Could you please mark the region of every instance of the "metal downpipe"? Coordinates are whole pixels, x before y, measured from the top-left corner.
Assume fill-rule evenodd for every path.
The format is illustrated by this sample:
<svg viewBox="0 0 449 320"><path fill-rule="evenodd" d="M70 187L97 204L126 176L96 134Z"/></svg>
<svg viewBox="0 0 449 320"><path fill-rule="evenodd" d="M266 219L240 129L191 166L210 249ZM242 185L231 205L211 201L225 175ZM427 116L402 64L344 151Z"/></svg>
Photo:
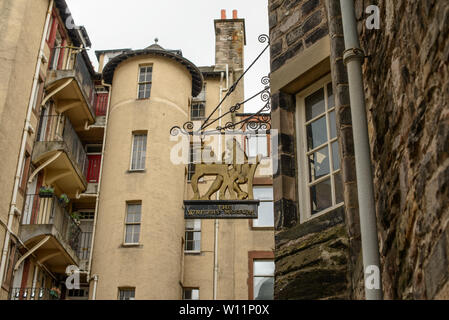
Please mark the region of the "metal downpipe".
<svg viewBox="0 0 449 320"><path fill-rule="evenodd" d="M365 97L363 84L362 65L365 55L363 51L360 47L358 35L354 4L354 0L340 0L345 45L344 62L347 67L349 87L355 156L361 234L361 240L363 259L365 283L365 295L367 300L379 300L383 299L378 239L372 173L368 129L365 104Z"/></svg>

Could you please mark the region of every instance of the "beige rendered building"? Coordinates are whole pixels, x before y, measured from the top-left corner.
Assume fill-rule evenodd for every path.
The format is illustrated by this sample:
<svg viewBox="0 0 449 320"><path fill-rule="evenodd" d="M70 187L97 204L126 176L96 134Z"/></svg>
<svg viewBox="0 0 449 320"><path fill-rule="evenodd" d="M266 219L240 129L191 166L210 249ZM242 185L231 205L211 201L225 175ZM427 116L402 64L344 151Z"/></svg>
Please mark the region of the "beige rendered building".
<svg viewBox="0 0 449 320"><path fill-rule="evenodd" d="M190 182L195 166L190 162L173 162L173 151L177 143L170 134L171 127L193 121L200 123L214 110L243 71L243 50L245 42L244 20L236 17L215 20L216 42L216 65L208 67L198 67L182 56L180 50L165 50L156 43L143 50L126 49L98 51L99 72L95 72L85 50L91 44L85 29L75 25L64 0L16 0L4 2L1 18L1 67L0 92L1 131L0 148L2 162L0 208L1 286L0 299L237 299L270 298L273 288L274 244L271 167L268 135L239 140L249 153L264 155L254 180L254 195L262 199L259 220L184 220L183 201L193 198ZM232 105L244 101L242 81L217 111L224 115ZM66 289L67 267L80 270L80 289ZM238 121L249 115L230 113L220 120L217 125ZM203 147L225 144L225 138L218 134L203 142ZM209 176L199 181L199 189L204 193L213 182Z"/></svg>
<svg viewBox="0 0 449 320"><path fill-rule="evenodd" d="M112 85L97 219L96 223L91 275L90 298L101 299L133 298L142 299L253 299L254 267L260 270L259 264L273 266L273 248L274 242L272 196L267 196L263 206L269 217L255 223L245 220L184 220L183 201L193 198L190 180L195 169L194 165L176 164L172 159L177 142L170 140L169 132L173 126L192 121L200 125L219 103L231 85L243 73L243 49L245 42L244 20L235 18L215 20L216 40L216 66L197 67L175 50L166 50L156 43L142 50L114 50L97 52L105 82ZM265 157L255 178L255 192L262 195L271 194L271 165L268 156L268 137L264 136ZM243 83L239 85L219 109L220 114L227 112L231 106L243 100ZM220 143L221 135L217 134L203 141L203 149ZM199 189L203 194L210 186L214 178L204 177L199 181ZM217 125L238 121L242 117L235 113L223 117ZM255 279L257 287L261 281L273 282L270 274ZM106 60L107 64L103 67L101 62Z"/></svg>

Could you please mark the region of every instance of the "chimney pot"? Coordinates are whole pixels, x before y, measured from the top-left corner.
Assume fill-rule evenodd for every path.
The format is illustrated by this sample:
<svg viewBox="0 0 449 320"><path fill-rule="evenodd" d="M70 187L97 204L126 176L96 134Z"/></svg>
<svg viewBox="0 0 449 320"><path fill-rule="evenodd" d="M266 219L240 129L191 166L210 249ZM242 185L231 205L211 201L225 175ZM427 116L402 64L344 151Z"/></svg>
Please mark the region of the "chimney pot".
<svg viewBox="0 0 449 320"><path fill-rule="evenodd" d="M221 11L221 19L224 20L226 19L226 11L227 10L223 9Z"/></svg>
<svg viewBox="0 0 449 320"><path fill-rule="evenodd" d="M233 10L233 19L238 19L238 11L237 10Z"/></svg>

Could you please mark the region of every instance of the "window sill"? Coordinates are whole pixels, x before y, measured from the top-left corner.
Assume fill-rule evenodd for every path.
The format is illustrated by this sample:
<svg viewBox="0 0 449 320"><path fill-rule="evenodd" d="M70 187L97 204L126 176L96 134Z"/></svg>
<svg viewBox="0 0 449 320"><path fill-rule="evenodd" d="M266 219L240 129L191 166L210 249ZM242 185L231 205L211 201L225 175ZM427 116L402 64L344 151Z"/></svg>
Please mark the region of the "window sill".
<svg viewBox="0 0 449 320"><path fill-rule="evenodd" d="M143 244L137 243L130 244L124 243L119 247L124 248L142 248L143 246Z"/></svg>
<svg viewBox="0 0 449 320"><path fill-rule="evenodd" d="M302 224L321 216L327 213L337 209L344 206L344 202L343 202L339 204L328 208L321 211L320 212L313 215L310 215L304 219L304 220L300 222Z"/></svg>
<svg viewBox="0 0 449 320"><path fill-rule="evenodd" d="M143 101L150 100L150 97L146 98L136 98L136 101Z"/></svg>
<svg viewBox="0 0 449 320"><path fill-rule="evenodd" d="M259 227L255 226L251 226L251 230L254 231L274 231L274 226L265 226Z"/></svg>
<svg viewBox="0 0 449 320"><path fill-rule="evenodd" d="M129 174L132 173L146 173L146 169L140 169L138 170L128 170L125 172Z"/></svg>
<svg viewBox="0 0 449 320"><path fill-rule="evenodd" d="M201 251L184 251L184 254L187 255L201 255Z"/></svg>

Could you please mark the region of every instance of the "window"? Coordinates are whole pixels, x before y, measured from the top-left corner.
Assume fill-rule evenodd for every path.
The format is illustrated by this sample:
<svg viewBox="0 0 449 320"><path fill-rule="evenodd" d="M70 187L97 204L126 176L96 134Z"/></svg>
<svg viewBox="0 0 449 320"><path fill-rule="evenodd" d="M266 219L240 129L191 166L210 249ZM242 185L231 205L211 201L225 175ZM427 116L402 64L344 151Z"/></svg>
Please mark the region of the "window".
<svg viewBox="0 0 449 320"><path fill-rule="evenodd" d="M25 190L26 186L26 181L28 177L28 173L30 165L31 158L27 151L22 162L22 164L20 178L20 182L19 184L21 189L24 190Z"/></svg>
<svg viewBox="0 0 449 320"><path fill-rule="evenodd" d="M246 137L246 153L248 157L255 157L260 154L264 157L268 157L268 138L267 134L264 134L255 132L254 134L248 135Z"/></svg>
<svg viewBox="0 0 449 320"><path fill-rule="evenodd" d="M274 276L275 264L273 260L253 260L253 294L254 300L272 300L274 291Z"/></svg>
<svg viewBox="0 0 449 320"><path fill-rule="evenodd" d="M52 15L54 14L50 15L50 19L49 21L47 33L46 37L46 41L49 41L53 30L54 28L55 19L54 21L54 15Z"/></svg>
<svg viewBox="0 0 449 320"><path fill-rule="evenodd" d="M192 99L191 112L191 120L193 121L204 120L205 118L206 95L206 84L204 84L204 85L201 92L197 96Z"/></svg>
<svg viewBox="0 0 449 320"><path fill-rule="evenodd" d="M139 243L141 224L141 203L128 203L127 206L126 218L125 227L125 244L137 244Z"/></svg>
<svg viewBox="0 0 449 320"><path fill-rule="evenodd" d="M139 70L138 91L138 99L148 99L150 96L151 89L152 83L152 66L141 66Z"/></svg>
<svg viewBox="0 0 449 320"><path fill-rule="evenodd" d="M39 76L39 81L33 97L33 110L36 110L36 108L41 101L42 96L43 94L44 86L44 82L42 78L40 77Z"/></svg>
<svg viewBox="0 0 449 320"><path fill-rule="evenodd" d="M205 117L205 104L203 103L192 103L191 110L191 120L203 120Z"/></svg>
<svg viewBox="0 0 449 320"><path fill-rule="evenodd" d="M13 269L18 259L18 252L16 246L16 245L11 239L7 259L6 272L3 283L4 286L9 289L12 279L13 273Z"/></svg>
<svg viewBox="0 0 449 320"><path fill-rule="evenodd" d="M59 31L57 31L56 34L56 36L53 48L52 56L52 60L50 65L50 69L55 70L57 70L60 65L60 59L62 58L61 56L63 40L61 35Z"/></svg>
<svg viewBox="0 0 449 320"><path fill-rule="evenodd" d="M119 300L135 300L135 288L119 288L119 297L118 295Z"/></svg>
<svg viewBox="0 0 449 320"><path fill-rule="evenodd" d="M147 138L147 134L134 134L133 137L132 152L131 167L131 171L138 170L144 170L145 168L146 152Z"/></svg>
<svg viewBox="0 0 449 320"><path fill-rule="evenodd" d="M183 291L183 300L199 300L199 289L195 288L184 288Z"/></svg>
<svg viewBox="0 0 449 320"><path fill-rule="evenodd" d="M197 219L193 220L186 220L185 241L185 251L188 252L199 252L201 249L201 220Z"/></svg>
<svg viewBox="0 0 449 320"><path fill-rule="evenodd" d="M189 154L189 162L187 168L187 181L190 182L192 178L195 173L195 164L200 158L200 154L197 153L195 158L195 152L201 151L201 149L199 146L195 147L194 144L192 144L190 145Z"/></svg>
<svg viewBox="0 0 449 320"><path fill-rule="evenodd" d="M68 297L83 297L87 296L87 291L84 289L70 289L72 290L68 290Z"/></svg>
<svg viewBox="0 0 449 320"><path fill-rule="evenodd" d="M299 118L298 122L301 126L298 130L298 140L300 144L301 154L300 158L301 180L300 187L303 207L301 211L306 212L306 219L321 213L325 212L343 204L344 199L343 194L338 141L337 137L336 114L333 91L332 90L332 83L321 82L307 90L298 100L300 109L297 113Z"/></svg>
<svg viewBox="0 0 449 320"><path fill-rule="evenodd" d="M272 186L253 186L254 199L260 200L260 204L258 208L258 219L253 220L252 226L257 228L258 227L274 227L274 217L273 194L273 190Z"/></svg>

